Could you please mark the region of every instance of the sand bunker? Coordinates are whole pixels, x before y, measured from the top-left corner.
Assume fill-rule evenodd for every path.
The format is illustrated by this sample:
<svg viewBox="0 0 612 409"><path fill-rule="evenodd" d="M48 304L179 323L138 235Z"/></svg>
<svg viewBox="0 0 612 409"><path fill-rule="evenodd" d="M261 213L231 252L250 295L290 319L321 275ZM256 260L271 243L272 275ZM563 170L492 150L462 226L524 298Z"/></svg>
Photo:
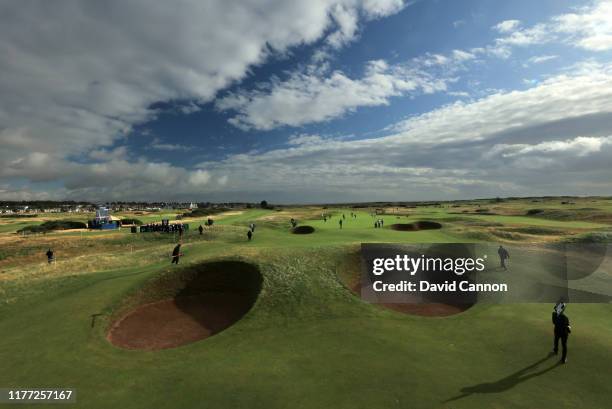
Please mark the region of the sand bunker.
<svg viewBox="0 0 612 409"><path fill-rule="evenodd" d="M195 269L180 273L176 281L164 279L162 284L171 286L177 284L177 288L173 297L147 303L129 311L112 325L108 334L109 341L119 347L130 349L156 350L176 347L204 339L222 331L238 321L249 311L255 302L261 288L262 278L257 268L249 263L235 262L225 262L207 263L199 266ZM161 283L152 283L151 288L158 288Z"/></svg>
<svg viewBox="0 0 612 409"><path fill-rule="evenodd" d="M475 294L431 292L398 293L398 297L371 298L370 288L365 288L364 299L374 305L402 313L430 317L443 317L462 313L476 304L478 300ZM358 297L362 297L362 263L361 254L357 252L351 254L344 263L338 267L338 275L344 284ZM452 244L431 244L425 250L418 250L428 257L439 257L455 259L473 257L473 246ZM441 284L447 281L458 280L454 272L439 271L435 269L431 269L428 274L428 281L433 284ZM398 275L388 282L400 282L403 273L387 271L384 276ZM371 276L363 280L365 286L380 278ZM473 282L473 278L467 272L460 279Z"/></svg>
<svg viewBox="0 0 612 409"><path fill-rule="evenodd" d="M403 224L394 224L390 226L391 229L401 231L412 231L427 230L440 229L442 228L442 224L436 222L428 221L418 221L413 223Z"/></svg>
<svg viewBox="0 0 612 409"><path fill-rule="evenodd" d="M298 226L292 229L292 233L295 234L310 234L314 232L315 231L314 227L306 225L302 225L304 226Z"/></svg>
<svg viewBox="0 0 612 409"><path fill-rule="evenodd" d="M465 311L475 305L471 303L466 304L460 303L444 303L428 302L426 303L376 303L375 305L401 313L415 315L430 317L443 317L458 314ZM356 283L349 288L355 295L360 296L361 292L361 283Z"/></svg>

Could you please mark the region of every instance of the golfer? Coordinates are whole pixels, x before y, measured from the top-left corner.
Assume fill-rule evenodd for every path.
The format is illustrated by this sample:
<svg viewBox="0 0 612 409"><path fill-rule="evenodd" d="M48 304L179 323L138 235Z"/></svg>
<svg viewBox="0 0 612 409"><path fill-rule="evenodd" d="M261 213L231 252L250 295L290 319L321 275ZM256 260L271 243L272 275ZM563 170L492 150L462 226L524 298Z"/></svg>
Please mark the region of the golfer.
<svg viewBox="0 0 612 409"><path fill-rule="evenodd" d="M48 259L48 263L51 264L53 262L54 258L54 253L52 249L50 247L46 253L47 259Z"/></svg>
<svg viewBox="0 0 612 409"><path fill-rule="evenodd" d="M566 306L561 300L555 306L552 315L552 322L554 326L554 347L553 351L555 355L558 354L558 348L559 340L561 340L562 348L562 355L560 363L565 364L567 361L567 343L569 335L571 332L571 328L569 318L564 313Z"/></svg>
<svg viewBox="0 0 612 409"><path fill-rule="evenodd" d="M343 222L341 218L339 221L339 228L342 229L342 226Z"/></svg>
<svg viewBox="0 0 612 409"><path fill-rule="evenodd" d="M171 264L177 264L178 266L180 255L181 255L180 252L181 243L178 243L173 250L172 255L172 259Z"/></svg>
<svg viewBox="0 0 612 409"><path fill-rule="evenodd" d="M202 225L201 224L198 228L199 234L201 235L203 234L203 230L204 230Z"/></svg>
<svg viewBox="0 0 612 409"><path fill-rule="evenodd" d="M252 230L248 230L247 235L249 241L253 240L252 239L252 235L253 236Z"/></svg>
<svg viewBox="0 0 612 409"><path fill-rule="evenodd" d="M510 258L510 256L507 250L501 245L500 245L498 250L498 254L500 259L500 267L504 269L505 270L507 270L506 261L506 260Z"/></svg>

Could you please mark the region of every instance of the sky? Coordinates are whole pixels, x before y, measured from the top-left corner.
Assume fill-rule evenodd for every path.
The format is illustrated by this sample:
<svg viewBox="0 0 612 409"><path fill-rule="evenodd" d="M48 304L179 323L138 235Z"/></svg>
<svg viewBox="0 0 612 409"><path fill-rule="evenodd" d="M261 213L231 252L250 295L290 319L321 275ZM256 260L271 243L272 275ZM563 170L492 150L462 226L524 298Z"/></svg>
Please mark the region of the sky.
<svg viewBox="0 0 612 409"><path fill-rule="evenodd" d="M488 0L314 0L293 2L281 0L152 2L141 0L92 2L72 1L0 0L0 200L181 201L300 203L448 200L488 197L563 195L612 195L612 0L586 1L549 0L500 2Z"/></svg>

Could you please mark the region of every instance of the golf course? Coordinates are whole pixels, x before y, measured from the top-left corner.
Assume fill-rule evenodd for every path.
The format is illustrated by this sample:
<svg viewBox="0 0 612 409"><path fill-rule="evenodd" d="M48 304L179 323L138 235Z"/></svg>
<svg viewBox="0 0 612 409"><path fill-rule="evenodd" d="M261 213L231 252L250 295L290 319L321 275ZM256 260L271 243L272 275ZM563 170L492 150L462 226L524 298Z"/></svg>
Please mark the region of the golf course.
<svg viewBox="0 0 612 409"><path fill-rule="evenodd" d="M610 243L612 239L612 198L545 198L480 200L442 203L252 207L180 218L189 228L183 235L153 232L136 234L126 227L116 230L69 229L27 234L22 229L54 220L87 221L91 214L40 214L32 218L0 217L0 386L4 388L73 388L77 401L69 407L88 408L424 408L536 408L609 409L612 396L612 303L568 303L566 313L572 324L567 365L552 355L553 329L551 322L552 303L479 303L453 313L438 314L367 303L359 297L361 243L478 243L524 247L526 253L513 253L506 274L512 279L529 273L529 246L553 243ZM116 216L153 223L185 213L178 210L135 214L127 211ZM180 263L171 265L171 251L178 242L182 241ZM610 263L597 276L603 282L612 279ZM52 247L55 261L48 264L44 253ZM255 224L252 240L246 237L251 224Z"/></svg>

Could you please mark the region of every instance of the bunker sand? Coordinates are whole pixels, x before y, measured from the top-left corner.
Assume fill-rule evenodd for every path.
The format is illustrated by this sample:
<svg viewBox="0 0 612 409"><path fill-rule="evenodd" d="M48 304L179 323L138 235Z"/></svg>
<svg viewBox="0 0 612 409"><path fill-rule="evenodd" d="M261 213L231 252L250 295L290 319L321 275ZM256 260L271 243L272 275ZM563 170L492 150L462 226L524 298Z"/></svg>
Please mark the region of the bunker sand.
<svg viewBox="0 0 612 409"><path fill-rule="evenodd" d="M157 350L176 347L205 339L224 330L238 321L249 312L257 299L262 286L262 278L256 266L238 261L223 261L206 263L162 277L142 289L142 293L159 293L161 299L144 301L121 316L111 325L106 338L116 346L128 349ZM167 297L174 294L172 298Z"/></svg>
<svg viewBox="0 0 612 409"><path fill-rule="evenodd" d="M229 292L221 292L191 296L179 297L144 305L130 312L113 326L108 335L108 340L114 345L128 349L158 350L176 347L207 338L224 330L240 319L251 307L251 301L240 294Z"/></svg>

